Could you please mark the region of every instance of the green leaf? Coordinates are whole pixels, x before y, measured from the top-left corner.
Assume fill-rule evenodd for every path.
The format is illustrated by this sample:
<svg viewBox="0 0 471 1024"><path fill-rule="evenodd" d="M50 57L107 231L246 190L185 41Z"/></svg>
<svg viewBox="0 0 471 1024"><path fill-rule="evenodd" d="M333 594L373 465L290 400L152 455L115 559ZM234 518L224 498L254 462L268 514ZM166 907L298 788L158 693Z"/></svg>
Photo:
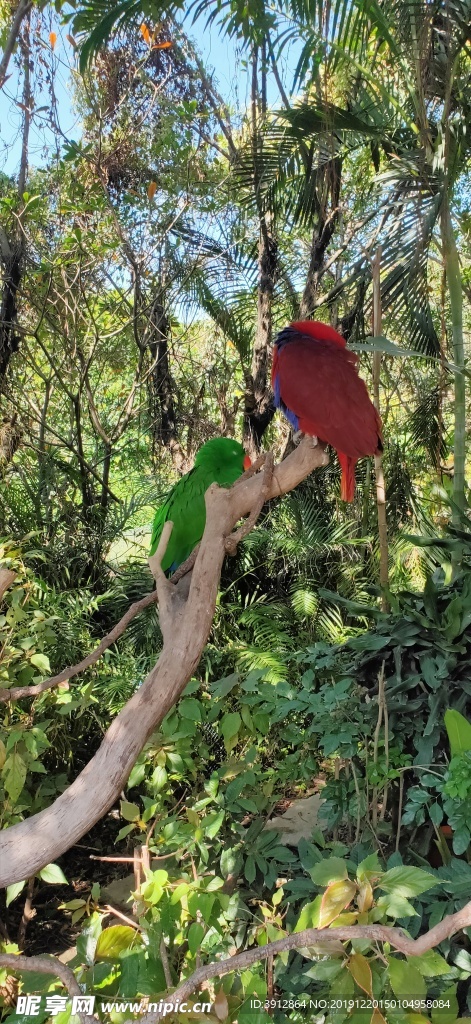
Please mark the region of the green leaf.
<svg viewBox="0 0 471 1024"><path fill-rule="evenodd" d="M142 938L139 932L135 929L131 927L122 925L116 926L113 925L103 930L98 939L95 952L95 960L116 960L122 952L142 943Z"/></svg>
<svg viewBox="0 0 471 1024"><path fill-rule="evenodd" d="M388 871L378 880L377 885L386 892L390 892L407 898L416 896L437 885L438 879L429 873L419 868L404 866L399 866L393 868Z"/></svg>
<svg viewBox="0 0 471 1024"><path fill-rule="evenodd" d="M244 870L244 874L246 879L249 884L252 884L255 879L256 875L256 866L254 856L251 854L249 854L246 859Z"/></svg>
<svg viewBox="0 0 471 1024"><path fill-rule="evenodd" d="M202 718L201 705L199 701L195 698L187 697L182 700L178 706L179 713L182 717L194 722L201 722Z"/></svg>
<svg viewBox="0 0 471 1024"><path fill-rule="evenodd" d="M391 987L395 996L401 1000L425 998L427 991L427 987L423 977L417 968L412 963L392 957L389 960L388 971Z"/></svg>
<svg viewBox="0 0 471 1024"><path fill-rule="evenodd" d="M19 881L21 882L14 883L7 887L6 892L6 907L8 907L17 897L22 891L26 884L26 881Z"/></svg>
<svg viewBox="0 0 471 1024"><path fill-rule="evenodd" d="M22 758L17 752L13 752L6 760L4 768L4 786L13 803L16 803L23 789L27 771L25 763Z"/></svg>
<svg viewBox="0 0 471 1024"><path fill-rule="evenodd" d="M384 910L386 915L395 919L406 918L414 916L418 916L411 903L404 897L395 892L381 897L377 901L376 905L380 910Z"/></svg>
<svg viewBox="0 0 471 1024"><path fill-rule="evenodd" d="M153 789L156 793L161 791L163 789L167 782L168 777L167 772L164 766L157 766L154 770L152 777L151 782Z"/></svg>
<svg viewBox="0 0 471 1024"><path fill-rule="evenodd" d="M346 864L343 859L335 857L331 857L314 865L309 871L310 876L312 880L316 885L323 886L328 885L330 882L347 879L348 873Z"/></svg>
<svg viewBox="0 0 471 1024"><path fill-rule="evenodd" d="M390 355L402 357L411 357L423 359L425 354L419 351L400 347L385 336L370 336L368 341L365 343L352 344L350 347L355 351L362 352L381 352Z"/></svg>
<svg viewBox="0 0 471 1024"><path fill-rule="evenodd" d="M464 716L454 709L447 709L444 716L444 720L449 740L452 758L463 752L471 750L471 724Z"/></svg>
<svg viewBox="0 0 471 1024"><path fill-rule="evenodd" d="M140 818L140 809L137 804L122 800L120 806L120 812L122 817L126 820L132 822Z"/></svg>
<svg viewBox="0 0 471 1024"><path fill-rule="evenodd" d="M68 884L65 876L60 867L55 862L47 865L38 872L38 876L44 881L50 884Z"/></svg>
<svg viewBox="0 0 471 1024"><path fill-rule="evenodd" d="M435 950L430 950L419 956L414 956L410 962L420 973L424 977L436 977L450 973L451 967L441 955Z"/></svg>
<svg viewBox="0 0 471 1024"><path fill-rule="evenodd" d="M190 952L194 955L200 950L201 944L205 931L204 927L199 922L195 922L190 925L188 932L188 945Z"/></svg>
<svg viewBox="0 0 471 1024"><path fill-rule="evenodd" d="M225 741L229 741L238 734L242 722L240 714L237 712L233 712L224 715L220 724L220 729Z"/></svg>
<svg viewBox="0 0 471 1024"><path fill-rule="evenodd" d="M305 905L302 909L299 917L294 929L294 932L298 932L303 931L309 928L319 928L319 923L320 913L323 896L322 895L318 895L315 900Z"/></svg>
<svg viewBox="0 0 471 1024"><path fill-rule="evenodd" d="M440 1005L436 1005L432 1010L431 1015L432 1024L452 1024L458 1018L459 1012L458 1002L456 996L456 984L440 993ZM443 1006L443 1003L448 1003L448 1006Z"/></svg>
<svg viewBox="0 0 471 1024"><path fill-rule="evenodd" d="M201 828L203 829L206 836L211 839L215 837L219 831L224 821L225 813L223 809L219 812L209 815L201 821Z"/></svg>
<svg viewBox="0 0 471 1024"><path fill-rule="evenodd" d="M35 667L37 667L42 674L46 675L50 674L50 664L49 660L47 656L41 653L36 653L31 656L30 661Z"/></svg>
<svg viewBox="0 0 471 1024"><path fill-rule="evenodd" d="M443 819L444 815L443 809L438 802L434 802L429 808L429 815L431 820L436 827L440 825Z"/></svg>

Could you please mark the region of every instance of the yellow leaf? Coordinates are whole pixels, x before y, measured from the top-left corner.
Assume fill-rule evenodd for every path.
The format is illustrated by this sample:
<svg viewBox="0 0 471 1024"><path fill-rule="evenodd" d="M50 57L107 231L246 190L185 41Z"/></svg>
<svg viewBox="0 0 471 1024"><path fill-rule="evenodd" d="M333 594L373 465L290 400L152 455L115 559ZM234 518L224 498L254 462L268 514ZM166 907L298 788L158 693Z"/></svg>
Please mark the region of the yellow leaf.
<svg viewBox="0 0 471 1024"><path fill-rule="evenodd" d="M147 192L147 197L148 195L149 200L152 200L156 192L157 188L157 184L155 181L151 181L149 184Z"/></svg>
<svg viewBox="0 0 471 1024"><path fill-rule="evenodd" d="M322 928L326 927L339 916L339 915L350 903L355 895L357 888L356 884L348 879L341 879L333 882L328 886L323 895L320 910L319 927Z"/></svg>
<svg viewBox="0 0 471 1024"><path fill-rule="evenodd" d="M57 39L57 36L55 32L50 32L49 36L49 40L51 48L54 50Z"/></svg>
<svg viewBox="0 0 471 1024"><path fill-rule="evenodd" d="M222 987L216 995L213 1004L213 1009L215 1014L219 1021L223 1021L227 1018L229 1011L228 1001Z"/></svg>
<svg viewBox="0 0 471 1024"><path fill-rule="evenodd" d="M166 41L161 43L155 44L153 45L152 49L163 50L169 49L172 45L172 41Z"/></svg>
<svg viewBox="0 0 471 1024"><path fill-rule="evenodd" d="M358 908L361 913L369 911L373 903L373 891L370 882L367 880L361 884L357 901Z"/></svg>
<svg viewBox="0 0 471 1024"><path fill-rule="evenodd" d="M140 30L145 42L150 46L151 42L151 36L148 28L146 24L142 23L140 27Z"/></svg>
<svg viewBox="0 0 471 1024"><path fill-rule="evenodd" d="M386 1024L386 1020L378 1008L374 1008L370 1023L371 1024Z"/></svg>
<svg viewBox="0 0 471 1024"><path fill-rule="evenodd" d="M372 996L372 975L370 966L368 960L360 953L354 953L349 957L348 969L357 985L370 996Z"/></svg>

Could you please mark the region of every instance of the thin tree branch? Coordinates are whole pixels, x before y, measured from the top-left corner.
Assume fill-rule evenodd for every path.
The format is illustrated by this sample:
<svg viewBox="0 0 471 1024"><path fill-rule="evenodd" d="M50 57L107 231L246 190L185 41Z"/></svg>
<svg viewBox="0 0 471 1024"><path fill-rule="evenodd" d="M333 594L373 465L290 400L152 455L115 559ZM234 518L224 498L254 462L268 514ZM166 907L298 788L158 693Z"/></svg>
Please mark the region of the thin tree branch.
<svg viewBox="0 0 471 1024"><path fill-rule="evenodd" d="M80 662L73 666L69 666L56 675L34 685L0 690L0 702L6 702L21 699L25 697L37 696L45 691L56 687L77 675L81 674L98 661L102 655L124 632L129 624L141 611L157 602L157 592L153 591L131 605L121 619L103 639L94 651L89 654ZM0 597L1 595L1 575L0 577Z"/></svg>
<svg viewBox="0 0 471 1024"><path fill-rule="evenodd" d="M0 64L0 89L2 89L6 79L9 62L18 39L22 22L31 10L32 4L29 0L20 0L13 19Z"/></svg>

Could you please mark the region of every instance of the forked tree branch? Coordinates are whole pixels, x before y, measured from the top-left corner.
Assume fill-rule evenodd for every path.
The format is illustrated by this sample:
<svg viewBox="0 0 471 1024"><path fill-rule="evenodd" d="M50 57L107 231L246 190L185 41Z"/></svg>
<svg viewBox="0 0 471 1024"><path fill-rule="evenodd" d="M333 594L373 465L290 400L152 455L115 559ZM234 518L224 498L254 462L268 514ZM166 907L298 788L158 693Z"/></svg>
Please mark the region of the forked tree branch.
<svg viewBox="0 0 471 1024"><path fill-rule="evenodd" d="M159 659L142 684L111 724L98 751L70 787L48 808L4 831L0 838L0 886L6 886L29 877L62 854L88 831L111 807L121 791L144 744L180 696L198 664L211 629L216 603L221 569L225 555L227 540L238 521L258 506L265 480L261 473L253 476L245 475L229 490L212 485L206 495L206 527L192 573L175 585L164 578L158 585L159 604L165 596L166 613L161 621L164 640ZM305 439L293 453L274 469L266 498L271 499L290 491L315 469L328 463L328 455L318 446L313 448L309 439ZM174 592L170 602L168 587Z"/></svg>

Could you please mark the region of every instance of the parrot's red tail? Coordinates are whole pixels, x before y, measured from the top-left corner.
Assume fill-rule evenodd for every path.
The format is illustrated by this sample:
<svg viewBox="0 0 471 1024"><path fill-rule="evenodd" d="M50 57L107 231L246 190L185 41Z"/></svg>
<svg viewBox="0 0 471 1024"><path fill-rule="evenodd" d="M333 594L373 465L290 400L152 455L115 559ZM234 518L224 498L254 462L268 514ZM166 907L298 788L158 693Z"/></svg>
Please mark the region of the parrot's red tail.
<svg viewBox="0 0 471 1024"><path fill-rule="evenodd" d="M337 452L341 468L341 497L342 501L353 502L355 493L355 468L357 460L342 453L343 452Z"/></svg>

